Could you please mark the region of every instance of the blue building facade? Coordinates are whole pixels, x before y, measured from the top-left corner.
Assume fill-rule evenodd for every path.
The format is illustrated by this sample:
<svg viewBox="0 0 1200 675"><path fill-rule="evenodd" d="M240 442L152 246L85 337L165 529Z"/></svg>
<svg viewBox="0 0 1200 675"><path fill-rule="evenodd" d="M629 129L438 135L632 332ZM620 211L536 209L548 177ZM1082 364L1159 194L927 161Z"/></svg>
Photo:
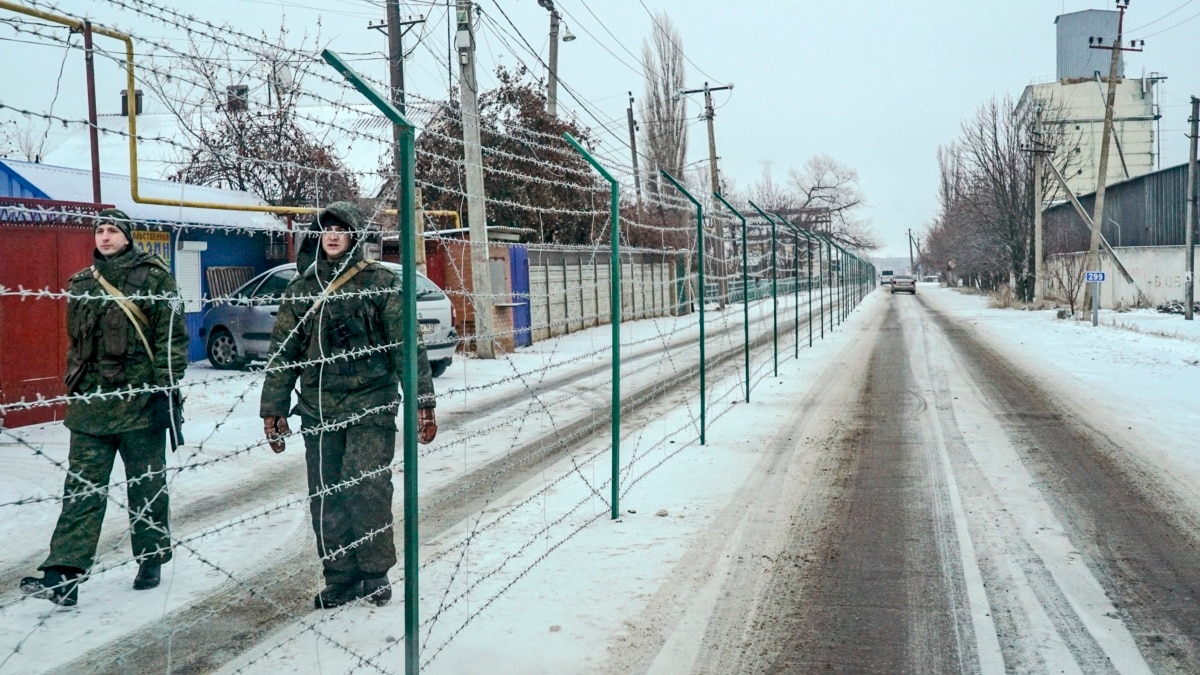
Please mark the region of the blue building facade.
<svg viewBox="0 0 1200 675"><path fill-rule="evenodd" d="M231 289L214 280L247 279L287 259L286 225L274 216L260 212L191 208L143 204L132 201L129 176L101 173L101 202L94 202L91 172L0 158L0 197L51 202L61 209L72 203L94 209L111 206L121 209L137 223L133 232L136 246L160 254L171 266L184 301L186 323L191 337L188 360L197 361L205 358L205 347L199 339L199 326L212 298ZM258 197L242 192L143 179L137 185L141 195L162 199L249 206L266 204ZM25 227L20 214L32 209L11 204L5 209L7 227ZM88 246L89 238L45 237L46 246ZM30 218L27 226L34 231L40 226ZM3 279L0 283L13 286L15 279Z"/></svg>

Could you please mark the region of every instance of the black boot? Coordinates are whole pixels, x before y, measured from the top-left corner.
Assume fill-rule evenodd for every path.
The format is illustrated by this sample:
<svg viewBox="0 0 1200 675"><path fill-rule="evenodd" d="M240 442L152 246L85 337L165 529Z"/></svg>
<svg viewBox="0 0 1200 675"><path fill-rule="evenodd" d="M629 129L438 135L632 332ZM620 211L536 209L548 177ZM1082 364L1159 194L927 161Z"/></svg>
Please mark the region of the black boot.
<svg viewBox="0 0 1200 675"><path fill-rule="evenodd" d="M386 576L365 578L362 583L362 597L376 606L384 606L390 602L392 595L392 590L389 582Z"/></svg>
<svg viewBox="0 0 1200 675"><path fill-rule="evenodd" d="M43 578L27 577L23 578L20 584L21 589L26 595L49 600L60 606L72 607L77 604L77 593L82 571L74 568L60 568L56 567L44 570Z"/></svg>
<svg viewBox="0 0 1200 675"><path fill-rule="evenodd" d="M345 583L328 583L324 589L317 594L314 600L314 606L318 609L325 609L334 608L348 603L361 597L363 583L359 581Z"/></svg>
<svg viewBox="0 0 1200 675"><path fill-rule="evenodd" d="M138 572L133 583L134 590L145 590L154 588L159 585L161 577L161 564L156 562L144 562L140 563Z"/></svg>

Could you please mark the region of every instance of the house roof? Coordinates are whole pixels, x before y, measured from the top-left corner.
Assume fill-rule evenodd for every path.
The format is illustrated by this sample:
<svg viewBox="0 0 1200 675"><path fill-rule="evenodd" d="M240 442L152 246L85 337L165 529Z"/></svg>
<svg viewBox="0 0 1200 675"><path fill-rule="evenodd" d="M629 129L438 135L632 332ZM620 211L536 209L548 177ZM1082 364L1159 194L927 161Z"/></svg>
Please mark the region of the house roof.
<svg viewBox="0 0 1200 675"><path fill-rule="evenodd" d="M380 166L391 166L391 122L371 104L297 106L295 117L296 123L317 141L330 147L358 181L362 196L375 198L384 187L384 177L379 174ZM186 156L189 136L178 116L168 112L141 113L136 117L138 141L138 174L160 179L168 179L180 168ZM98 115L100 163L103 170L129 173L128 117L116 114ZM90 141L87 127L79 127L43 156L46 163L81 169L90 169ZM432 117L432 108L416 108L409 104L410 119L418 126Z"/></svg>
<svg viewBox="0 0 1200 675"><path fill-rule="evenodd" d="M271 229L280 227L280 221L269 213L143 204L132 200L129 176L101 172L101 194L103 203L114 205L136 221L169 224L178 223L241 229ZM34 186L50 200L77 202L93 202L91 171L0 158L0 167ZM146 178L139 178L139 195L158 199L196 201L244 206L261 206L266 204L256 196L244 192L190 185Z"/></svg>

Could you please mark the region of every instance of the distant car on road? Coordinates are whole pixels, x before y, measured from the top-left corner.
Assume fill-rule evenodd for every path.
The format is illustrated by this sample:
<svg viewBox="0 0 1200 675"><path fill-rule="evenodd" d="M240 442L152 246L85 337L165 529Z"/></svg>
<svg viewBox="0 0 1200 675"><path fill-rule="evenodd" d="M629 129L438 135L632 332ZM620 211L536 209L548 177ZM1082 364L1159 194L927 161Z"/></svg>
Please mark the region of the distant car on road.
<svg viewBox="0 0 1200 675"><path fill-rule="evenodd" d="M894 294L898 292L908 292L914 295L916 294L916 280L914 276L910 275L894 275L891 284L891 293Z"/></svg>
<svg viewBox="0 0 1200 675"><path fill-rule="evenodd" d="M264 360L269 357L271 336L282 293L297 273L295 263L289 263L272 268L248 281L229 295L216 301L204 316L199 334L206 347L206 353L211 364L217 369L235 369L245 367L251 360ZM433 375L441 376L452 363L458 339L453 323L453 307L449 299L437 285L422 274L417 273L417 302L418 326L424 340ZM389 262L380 262L399 276L402 266Z"/></svg>
<svg viewBox="0 0 1200 675"><path fill-rule="evenodd" d="M881 270L881 276L880 281L881 285L890 285L894 276L893 270Z"/></svg>

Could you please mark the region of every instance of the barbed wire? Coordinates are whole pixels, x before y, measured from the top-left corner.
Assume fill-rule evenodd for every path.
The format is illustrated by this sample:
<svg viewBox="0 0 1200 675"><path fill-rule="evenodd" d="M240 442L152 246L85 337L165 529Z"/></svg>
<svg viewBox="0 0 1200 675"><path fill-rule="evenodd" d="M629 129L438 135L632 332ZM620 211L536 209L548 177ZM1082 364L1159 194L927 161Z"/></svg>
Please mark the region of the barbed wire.
<svg viewBox="0 0 1200 675"><path fill-rule="evenodd" d="M590 349L576 353L551 342L548 354L526 358L505 350L521 334L553 336L610 322L608 249L597 244L560 246L464 242L464 251L480 246L516 248L564 258L562 280L531 280L529 289L481 294L458 288L444 289L448 300L484 310L497 300L529 303L529 326L504 326L485 333L463 329L462 340L499 340L500 371L439 388L434 398L440 407L461 398L465 413L432 444L418 448L418 458L448 467L461 454L463 467L442 485L425 488L418 517L435 517L460 500L471 505L462 531L423 555L419 568L439 580L426 595L436 599L423 614L421 665L428 666L559 550L607 517L610 476L600 479L588 473L608 450L603 442L560 460L593 433L581 420L594 424L608 405L592 399L593 392L613 385L606 363L615 345L589 332ZM399 639L373 650L356 647L331 627L353 607L349 605L313 616L276 597L306 585L307 566L283 564L267 574L226 566L205 551L215 543L230 540L283 514L306 512L307 505L394 473L418 470L394 460L299 492L286 487L271 473L245 483L257 497L235 515L219 509L215 521L174 528L170 548L193 558L230 590L224 594L202 591L195 613L170 617L170 630L183 632L229 617L248 596L268 603L276 621L287 621L297 629L267 643L235 672L259 668L303 636L312 636L346 656L351 670L391 671L382 658L405 642ZM691 204L673 192L645 193L642 203L680 217L650 222L627 203L618 219L623 239L621 317L639 319L639 333L620 336L624 364L644 364L622 377L645 386L620 402L621 413L633 412L666 394L696 366L694 318L673 316L694 300L698 277L685 260L696 259ZM120 399L180 389L201 402L213 401L216 414L206 413L203 436L162 469L102 485L87 483L73 496L104 496L108 503L131 513L131 522L154 525L145 509L131 507L114 492L137 481L165 478L165 490L176 490L184 473L215 475L221 467L259 452L267 440L234 427L264 376L290 369L317 368L390 352L401 345L394 341L285 361L282 347L300 336L294 331L282 337L259 371L183 380L171 386L144 385L0 404L0 413ZM557 136L516 128L538 157L511 154L510 158L549 171L545 176L497 166L489 173L574 190L577 201L548 207L507 199L488 199L487 204L539 214L591 218L594 236L604 239L611 214L594 204L608 190L590 173L545 158L579 159ZM685 388L676 395L683 401L681 422L661 432L639 425L622 428L621 439L630 446L620 468L622 494L628 495L648 476L669 466L699 435L695 393ZM398 400L305 424L286 439L307 441L382 415L396 417ZM73 475L71 468L32 433L3 429L44 470L55 476ZM706 316L709 343L728 353L739 348L740 314L716 312ZM0 286L0 296L24 302L109 301L64 289L17 287ZM221 29L151 2L107 2L200 31ZM301 305L347 298L385 299L402 289L360 289L329 294L293 292L284 301ZM388 148L392 139L302 111L300 121ZM498 507L504 479L543 465L541 485ZM247 227L162 222L156 227L278 235L295 234L285 226ZM325 553L324 560L352 553L377 537L396 535L393 526L373 528ZM729 367L708 392L706 403L714 403L744 385L740 369ZM723 255L711 249L699 253L708 268L706 286L741 280L732 270L717 274ZM664 248L628 247L631 230L692 242ZM14 495L0 506L16 509L64 500L44 493ZM770 320L767 303L749 299L750 289L741 289L743 301L757 304L750 328L761 338ZM326 77L311 54L283 49L288 58L303 56L305 72L345 91L345 84ZM608 151L601 136L596 152L624 182L633 174ZM135 558L102 559L90 572L93 577L126 566ZM3 210L17 218L44 218L55 212L7 205ZM541 526L514 534L512 523L540 510ZM433 115L423 130L452 148L463 142L428 128L443 117ZM474 561L474 550L506 538L489 561ZM170 302L174 294L129 294L134 303ZM46 625L44 617L11 648L9 659ZM468 279L462 257L447 255L446 260L459 279ZM462 167L463 161L428 151L422 157ZM111 663L154 645L135 641ZM710 212L706 224L733 223L731 215ZM366 217L370 223L382 222L383 198ZM245 298L246 308L271 306L279 301ZM201 311L224 299L202 295L198 300ZM346 111L358 110L336 99L317 98ZM84 227L96 216L70 214ZM709 295L709 303L728 303L730 296ZM180 147L176 139L140 137ZM720 420L734 408L725 406L709 422ZM753 374L761 380L768 368L762 361ZM551 493L566 493L549 511ZM579 276L568 280L567 257ZM281 160L275 166L297 167L299 163ZM477 452L495 445L506 451Z"/></svg>

